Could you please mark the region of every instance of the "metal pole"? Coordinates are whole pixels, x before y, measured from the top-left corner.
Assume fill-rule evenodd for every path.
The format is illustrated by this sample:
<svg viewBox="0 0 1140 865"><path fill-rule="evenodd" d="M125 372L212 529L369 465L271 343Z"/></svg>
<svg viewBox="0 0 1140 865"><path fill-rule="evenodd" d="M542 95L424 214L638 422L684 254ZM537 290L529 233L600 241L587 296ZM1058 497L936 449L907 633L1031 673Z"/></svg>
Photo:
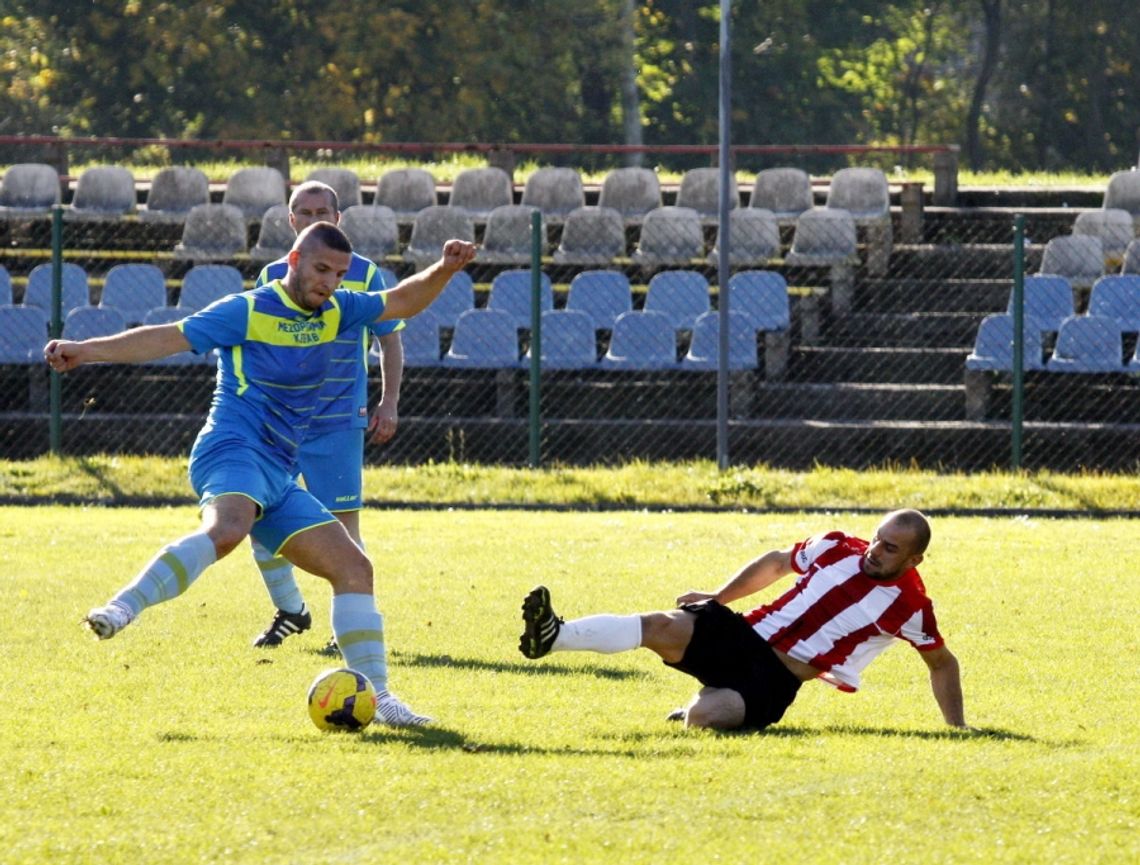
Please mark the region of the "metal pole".
<svg viewBox="0 0 1140 865"><path fill-rule="evenodd" d="M62 241L63 207L58 205L53 208L51 237L52 285L51 315L49 334L51 339L58 339L62 332ZM62 430L61 405L61 385L60 374L53 370L49 374L49 449L52 455L58 456L61 450Z"/></svg>
<svg viewBox="0 0 1140 865"><path fill-rule="evenodd" d="M718 260L718 283L719 289L718 320L719 326L717 388L717 462L720 470L728 469L729 464L728 418L729 398L729 313L730 237L729 222L731 210L729 206L730 178L733 167L731 163L731 67L730 0L721 0L720 9L719 117L719 125Z"/></svg>
<svg viewBox="0 0 1140 865"><path fill-rule="evenodd" d="M1014 471L1021 470L1022 454L1023 400L1024 384L1024 341L1023 337L1024 319L1024 252L1025 218L1023 214L1015 216L1014 233L1014 274L1012 315L1013 321L1012 399L1011 412L1011 466Z"/></svg>
<svg viewBox="0 0 1140 865"><path fill-rule="evenodd" d="M541 460L541 413L540 409L541 389L541 292L542 279L541 262L543 228L541 212L537 209L532 212L531 289L531 317L529 411L529 465L533 468L539 467Z"/></svg>

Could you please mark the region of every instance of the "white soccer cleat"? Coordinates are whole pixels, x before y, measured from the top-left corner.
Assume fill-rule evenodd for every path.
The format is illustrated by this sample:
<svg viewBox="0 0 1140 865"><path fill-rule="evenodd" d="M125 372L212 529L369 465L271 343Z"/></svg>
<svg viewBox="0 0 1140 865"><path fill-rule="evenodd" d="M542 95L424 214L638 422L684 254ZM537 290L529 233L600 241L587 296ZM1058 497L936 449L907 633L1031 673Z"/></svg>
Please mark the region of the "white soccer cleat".
<svg viewBox="0 0 1140 865"><path fill-rule="evenodd" d="M393 695L385 691L378 695L376 712L374 720L392 727L412 727L425 726L431 723L432 717L417 714Z"/></svg>
<svg viewBox="0 0 1140 865"><path fill-rule="evenodd" d="M100 640L110 639L132 622L134 617L133 613L125 606L112 602L105 606L92 609L83 620L86 625Z"/></svg>

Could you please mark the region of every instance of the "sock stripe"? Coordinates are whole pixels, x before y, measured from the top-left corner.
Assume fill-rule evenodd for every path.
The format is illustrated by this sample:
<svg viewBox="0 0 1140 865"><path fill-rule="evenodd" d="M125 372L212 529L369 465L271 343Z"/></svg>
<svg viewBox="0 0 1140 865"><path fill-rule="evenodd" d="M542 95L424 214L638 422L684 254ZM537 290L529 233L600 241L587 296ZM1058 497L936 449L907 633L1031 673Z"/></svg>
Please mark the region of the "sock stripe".
<svg viewBox="0 0 1140 865"><path fill-rule="evenodd" d="M182 561L172 551L168 551L162 554L159 561L167 567L171 572L177 583L177 591L174 595L179 595L186 591L189 585L189 577L186 569Z"/></svg>
<svg viewBox="0 0 1140 865"><path fill-rule="evenodd" d="M355 630L336 634L338 645L343 648L355 646L359 644L370 642L383 644L384 640L382 630Z"/></svg>

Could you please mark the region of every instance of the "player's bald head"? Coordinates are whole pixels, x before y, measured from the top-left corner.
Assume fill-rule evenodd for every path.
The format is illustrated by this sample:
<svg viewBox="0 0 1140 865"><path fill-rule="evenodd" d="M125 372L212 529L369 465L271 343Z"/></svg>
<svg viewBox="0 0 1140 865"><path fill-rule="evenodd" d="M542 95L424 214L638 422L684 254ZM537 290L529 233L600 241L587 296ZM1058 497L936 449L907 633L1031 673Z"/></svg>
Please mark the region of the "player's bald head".
<svg viewBox="0 0 1140 865"><path fill-rule="evenodd" d="M931 537L931 528L928 520L920 511L913 509L901 509L887 513L883 520L883 524L891 523L901 529L910 533L912 540L912 546L911 553L919 555L924 554L929 544Z"/></svg>
<svg viewBox="0 0 1140 865"><path fill-rule="evenodd" d="M304 254L323 248L349 254L353 251L351 242L341 229L329 222L317 222L303 229L297 236L292 248Z"/></svg>

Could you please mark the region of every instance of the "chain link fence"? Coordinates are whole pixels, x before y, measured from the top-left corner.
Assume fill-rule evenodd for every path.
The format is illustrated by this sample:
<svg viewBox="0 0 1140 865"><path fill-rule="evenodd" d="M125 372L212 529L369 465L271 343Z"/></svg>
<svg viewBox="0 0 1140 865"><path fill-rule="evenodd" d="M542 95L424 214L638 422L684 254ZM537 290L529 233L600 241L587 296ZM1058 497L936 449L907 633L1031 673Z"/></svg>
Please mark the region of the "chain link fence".
<svg viewBox="0 0 1140 865"><path fill-rule="evenodd" d="M730 218L728 292L720 283L716 169L687 172L679 187L662 189L649 169L615 169L597 189L585 189L573 169L546 169L547 185L506 186L506 203L487 192L500 169L478 169L485 173L405 208L383 179L344 211L344 226L358 249L400 279L434 259L448 236L478 241L480 256L427 312L407 323L398 435L386 446L368 449L369 461L606 464L633 459L717 458L719 397L723 394L729 461L782 467L904 465L963 470L1018 466L1032 469L1134 471L1140 418L1140 276L1131 276L1132 220L1078 220L1078 209L1025 211L1020 243L1008 208L931 207L920 184L891 185L878 169L846 169L814 184L798 168L743 174ZM147 322L175 320L219 295L250 287L263 264L283 254L291 240L283 198L245 206L231 198L168 213L132 199L125 213L84 212L78 188L63 197L53 234L53 212L3 214L0 334L0 456L29 457L56 447L64 453L186 453L209 407L215 371L209 359L185 355L154 364L84 368L55 379L39 359L58 290L63 336L77 338ZM719 380L721 322L728 320L727 371ZM378 399L380 367L372 356L371 389ZM57 281L52 276L53 247L63 266Z"/></svg>

